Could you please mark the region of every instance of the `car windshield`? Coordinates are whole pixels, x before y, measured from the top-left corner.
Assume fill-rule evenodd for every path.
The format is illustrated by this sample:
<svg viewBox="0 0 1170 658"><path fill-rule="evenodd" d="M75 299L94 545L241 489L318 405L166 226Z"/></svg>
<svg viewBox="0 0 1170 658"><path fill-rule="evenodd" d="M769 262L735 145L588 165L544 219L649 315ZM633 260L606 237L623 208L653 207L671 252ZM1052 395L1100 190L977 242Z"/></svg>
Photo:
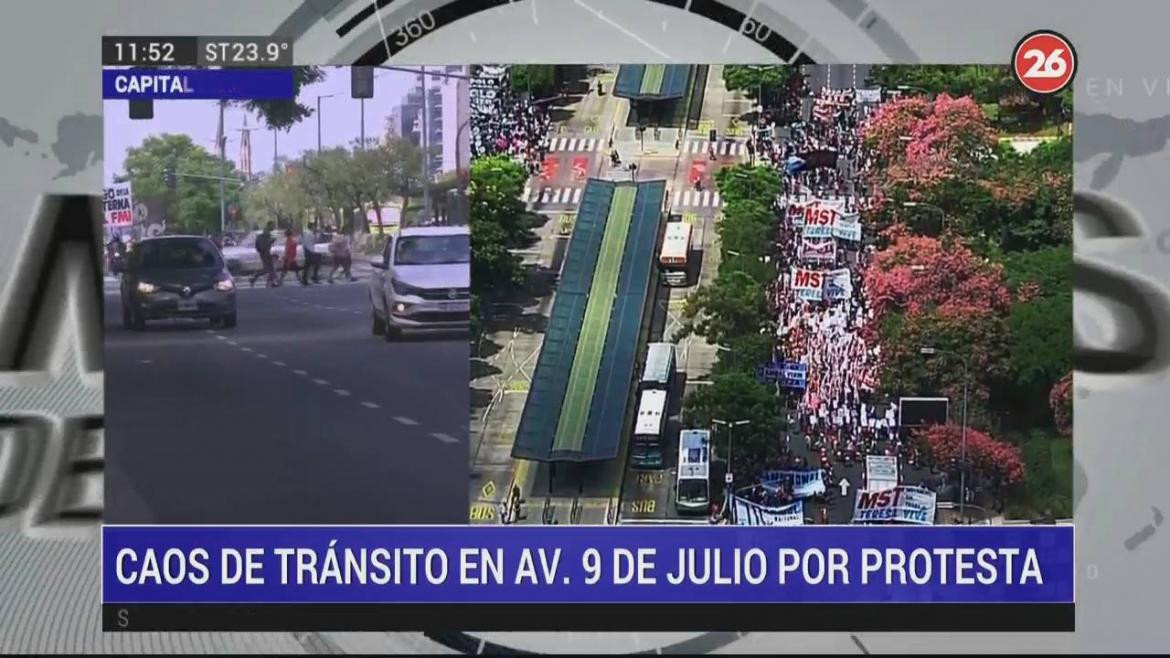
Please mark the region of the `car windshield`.
<svg viewBox="0 0 1170 658"><path fill-rule="evenodd" d="M457 234L455 235L428 235L399 237L396 249L395 263L399 265L429 265L470 263L470 251L469 234Z"/></svg>
<svg viewBox="0 0 1170 658"><path fill-rule="evenodd" d="M704 480L688 479L683 479L678 484L678 498L680 502L687 503L703 503L707 502L707 484Z"/></svg>
<svg viewBox="0 0 1170 658"><path fill-rule="evenodd" d="M170 239L146 241L138 245L135 249L138 265L142 269L199 269L223 267L217 250L213 244L203 239Z"/></svg>

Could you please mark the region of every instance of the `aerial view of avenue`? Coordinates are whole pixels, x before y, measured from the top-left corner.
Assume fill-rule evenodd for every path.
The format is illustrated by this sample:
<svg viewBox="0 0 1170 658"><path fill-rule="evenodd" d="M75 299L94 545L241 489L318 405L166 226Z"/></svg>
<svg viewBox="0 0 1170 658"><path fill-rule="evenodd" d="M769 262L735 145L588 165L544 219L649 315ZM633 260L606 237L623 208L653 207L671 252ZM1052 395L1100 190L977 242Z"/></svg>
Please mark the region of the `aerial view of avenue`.
<svg viewBox="0 0 1170 658"><path fill-rule="evenodd" d="M1006 66L525 65L472 67L469 195L472 255L471 438L470 520L496 524L994 524L1062 522L1072 515L1072 93L1036 96L1017 84Z"/></svg>

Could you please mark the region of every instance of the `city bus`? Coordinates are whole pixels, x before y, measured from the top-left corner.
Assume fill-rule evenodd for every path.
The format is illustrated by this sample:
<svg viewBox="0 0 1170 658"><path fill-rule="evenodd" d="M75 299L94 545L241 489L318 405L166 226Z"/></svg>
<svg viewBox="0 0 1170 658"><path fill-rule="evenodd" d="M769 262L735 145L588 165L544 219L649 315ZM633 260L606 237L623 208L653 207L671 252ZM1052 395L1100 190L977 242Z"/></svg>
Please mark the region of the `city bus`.
<svg viewBox="0 0 1170 658"><path fill-rule="evenodd" d="M660 469L664 466L662 444L666 424L667 412L668 392L663 389L651 388L641 392L634 428L633 447L631 458L631 466L636 469Z"/></svg>
<svg viewBox="0 0 1170 658"><path fill-rule="evenodd" d="M710 430L682 430L680 434L676 494L676 509L681 514L708 513L710 502Z"/></svg>
<svg viewBox="0 0 1170 658"><path fill-rule="evenodd" d="M659 259L663 281L667 286L678 287L686 286L688 282L688 260L691 247L692 225L685 221L667 222L667 224Z"/></svg>
<svg viewBox="0 0 1170 658"><path fill-rule="evenodd" d="M669 391L674 378L675 370L675 346L671 343L650 343L647 348L647 357L640 384L641 389L656 388Z"/></svg>

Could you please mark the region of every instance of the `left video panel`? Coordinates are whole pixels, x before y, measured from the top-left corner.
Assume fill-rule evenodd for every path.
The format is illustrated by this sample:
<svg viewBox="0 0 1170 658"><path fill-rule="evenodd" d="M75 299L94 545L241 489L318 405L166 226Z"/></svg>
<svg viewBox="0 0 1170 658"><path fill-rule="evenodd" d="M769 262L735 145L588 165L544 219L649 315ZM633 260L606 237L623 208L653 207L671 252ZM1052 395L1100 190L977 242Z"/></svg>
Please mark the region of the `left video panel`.
<svg viewBox="0 0 1170 658"><path fill-rule="evenodd" d="M298 67L290 69L104 69L105 220L104 337L106 434L105 523L215 524L467 523L469 252L466 197L468 90L465 66L400 68Z"/></svg>

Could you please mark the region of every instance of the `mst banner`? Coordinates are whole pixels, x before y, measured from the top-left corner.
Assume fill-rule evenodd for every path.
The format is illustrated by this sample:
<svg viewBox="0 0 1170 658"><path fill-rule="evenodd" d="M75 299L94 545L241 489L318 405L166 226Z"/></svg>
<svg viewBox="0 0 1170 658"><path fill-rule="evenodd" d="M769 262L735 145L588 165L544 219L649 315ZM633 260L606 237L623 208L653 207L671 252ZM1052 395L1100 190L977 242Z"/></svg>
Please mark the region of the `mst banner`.
<svg viewBox="0 0 1170 658"><path fill-rule="evenodd" d="M653 526L106 526L102 528L102 597L104 603L576 603L667 603L998 602L1068 603L1073 601L1073 530L1071 526L918 527L799 526Z"/></svg>
<svg viewBox="0 0 1170 658"><path fill-rule="evenodd" d="M810 301L819 301L823 298L824 274L820 271L801 268L792 268L792 288L797 298Z"/></svg>
<svg viewBox="0 0 1170 658"><path fill-rule="evenodd" d="M922 488L907 486L899 486L882 491L859 491L856 498L853 519L854 523L889 522L928 525L934 525L936 506L936 497L934 493Z"/></svg>

